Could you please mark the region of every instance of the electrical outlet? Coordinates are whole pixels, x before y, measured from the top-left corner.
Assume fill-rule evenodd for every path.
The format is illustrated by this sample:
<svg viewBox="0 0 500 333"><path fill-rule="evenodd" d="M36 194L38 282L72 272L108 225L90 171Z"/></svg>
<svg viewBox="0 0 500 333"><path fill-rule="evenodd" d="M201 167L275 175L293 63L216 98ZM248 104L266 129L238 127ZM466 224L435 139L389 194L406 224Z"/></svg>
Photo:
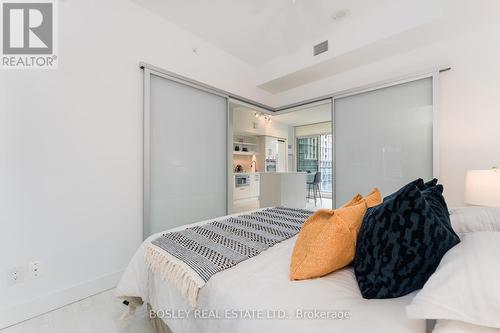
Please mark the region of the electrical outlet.
<svg viewBox="0 0 500 333"><path fill-rule="evenodd" d="M29 263L28 268L29 274L31 279L37 279L41 276L42 272L41 262L37 261L34 261Z"/></svg>
<svg viewBox="0 0 500 333"><path fill-rule="evenodd" d="M18 284L24 282L24 268L21 266L17 266L19 267L14 267L8 270L7 275L7 284L9 285L13 285Z"/></svg>

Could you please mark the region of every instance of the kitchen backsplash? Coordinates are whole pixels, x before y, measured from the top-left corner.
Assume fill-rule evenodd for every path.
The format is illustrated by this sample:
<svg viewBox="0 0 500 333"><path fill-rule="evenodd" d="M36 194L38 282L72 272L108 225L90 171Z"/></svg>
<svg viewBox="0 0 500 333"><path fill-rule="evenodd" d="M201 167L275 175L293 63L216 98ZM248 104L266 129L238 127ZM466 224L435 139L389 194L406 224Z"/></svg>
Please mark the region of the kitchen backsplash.
<svg viewBox="0 0 500 333"><path fill-rule="evenodd" d="M251 166L252 156L248 155L249 156L239 155L234 155L233 158L233 172L237 165L241 165L246 173L251 171ZM257 164L257 170L259 170L259 166Z"/></svg>

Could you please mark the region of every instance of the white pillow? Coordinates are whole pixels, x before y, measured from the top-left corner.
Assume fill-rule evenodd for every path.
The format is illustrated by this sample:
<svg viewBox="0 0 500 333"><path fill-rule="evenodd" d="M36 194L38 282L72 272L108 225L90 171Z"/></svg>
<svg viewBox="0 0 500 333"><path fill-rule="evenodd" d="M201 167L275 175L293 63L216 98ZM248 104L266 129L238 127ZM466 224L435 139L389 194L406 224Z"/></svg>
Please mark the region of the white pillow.
<svg viewBox="0 0 500 333"><path fill-rule="evenodd" d="M450 218L453 229L460 234L479 231L500 231L500 208L484 207L471 206L469 207L450 208Z"/></svg>
<svg viewBox="0 0 500 333"><path fill-rule="evenodd" d="M464 235L461 242L447 252L442 259L437 269L407 307L406 310L409 317L419 319L444 319L457 320L477 325L500 328L500 232L472 232Z"/></svg>
<svg viewBox="0 0 500 333"><path fill-rule="evenodd" d="M432 332L433 333L500 333L500 329L492 328L481 326L474 325L458 321L446 320L438 320Z"/></svg>

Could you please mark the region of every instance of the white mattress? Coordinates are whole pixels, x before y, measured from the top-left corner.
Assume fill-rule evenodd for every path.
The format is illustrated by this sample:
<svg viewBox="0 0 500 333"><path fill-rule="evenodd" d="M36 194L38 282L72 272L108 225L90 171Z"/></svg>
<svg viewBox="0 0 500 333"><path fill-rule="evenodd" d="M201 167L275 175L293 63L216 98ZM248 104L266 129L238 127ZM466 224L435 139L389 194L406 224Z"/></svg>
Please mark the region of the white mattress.
<svg viewBox="0 0 500 333"><path fill-rule="evenodd" d="M258 255L213 276L200 292L198 300L198 310L207 310L205 317L216 315L224 316L226 310L249 310L254 315L267 317L267 310L279 310L278 315L287 315L290 319L250 319L236 318L204 319L194 318L194 312L189 312L187 320L185 314L192 309L186 299L177 291L175 287L147 269L143 258L146 245L161 234L157 234L150 237L142 244L127 268L117 288L116 297L140 297L156 310L167 310L168 314L185 317L181 319L163 319L174 333L187 332L213 333L276 332L316 332L385 333L389 332L408 333L424 333L426 328L425 320L407 319L405 308L411 301L413 294L390 300L366 300L361 297L352 268L347 268L322 278L302 281L290 281L288 277L291 254L296 237L276 245ZM348 311L351 318L342 320L326 319L295 319L298 310L316 310L320 313L333 314L337 311ZM231 317L241 314L247 316L250 312L239 313L230 312Z"/></svg>

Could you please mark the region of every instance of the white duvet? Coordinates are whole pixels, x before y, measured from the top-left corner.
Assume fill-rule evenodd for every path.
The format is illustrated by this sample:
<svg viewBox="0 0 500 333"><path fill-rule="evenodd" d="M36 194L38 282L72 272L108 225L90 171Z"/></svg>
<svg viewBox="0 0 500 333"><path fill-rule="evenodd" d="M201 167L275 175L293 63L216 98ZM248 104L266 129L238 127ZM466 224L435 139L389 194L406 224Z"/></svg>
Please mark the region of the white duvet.
<svg viewBox="0 0 500 333"><path fill-rule="evenodd" d="M390 300L367 300L362 298L357 285L352 268L347 268L322 278L302 281L290 281L288 277L291 254L296 237L276 245L258 255L213 276L201 290L198 299L198 307L195 311L173 285L160 279L157 275L148 270L144 261L144 253L147 244L161 234L157 234L148 238L138 250L126 270L117 288L116 297L140 297L145 303L149 303L163 319L174 333L187 332L213 333L276 332L313 332L386 333L390 332L405 333L425 333L425 320L408 319L405 313L405 306L410 303L413 294Z"/></svg>

